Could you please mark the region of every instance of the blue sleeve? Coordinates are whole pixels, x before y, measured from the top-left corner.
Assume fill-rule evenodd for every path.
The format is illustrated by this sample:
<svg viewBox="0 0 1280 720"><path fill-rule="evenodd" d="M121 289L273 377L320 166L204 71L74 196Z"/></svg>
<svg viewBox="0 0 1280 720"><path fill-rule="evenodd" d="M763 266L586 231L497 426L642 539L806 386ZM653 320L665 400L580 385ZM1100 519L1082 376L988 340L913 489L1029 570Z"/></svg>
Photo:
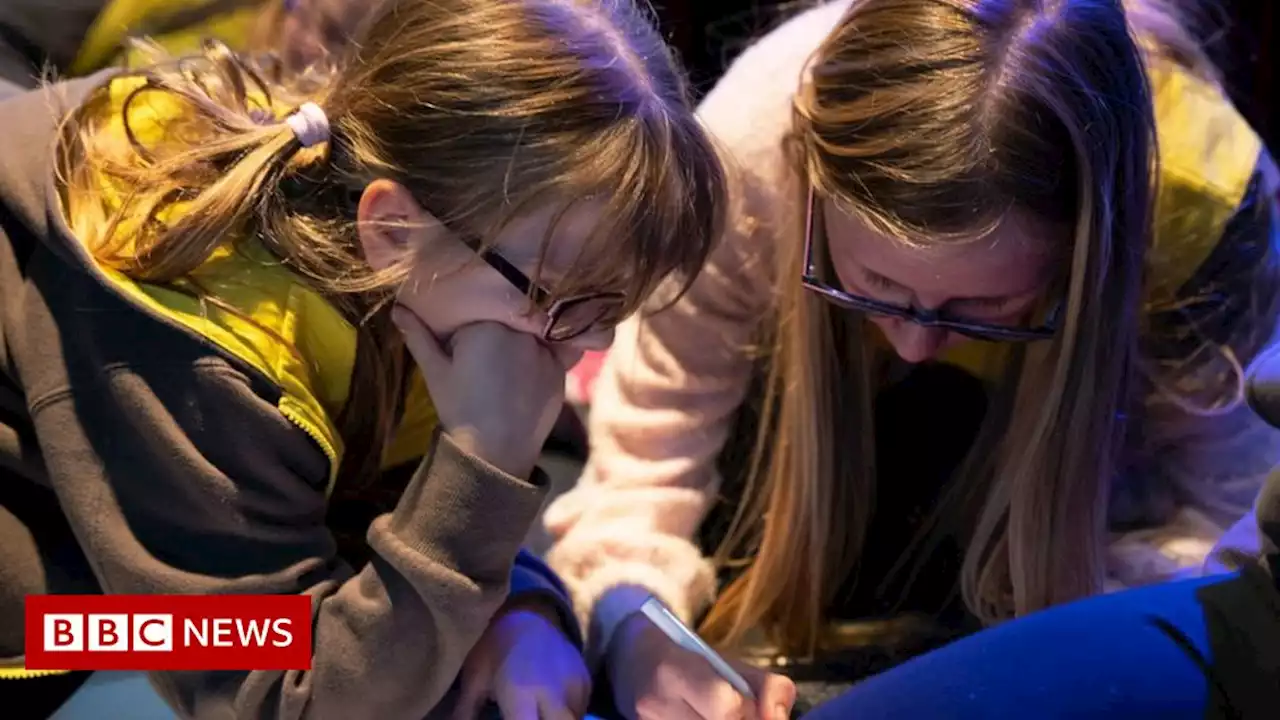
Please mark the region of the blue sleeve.
<svg viewBox="0 0 1280 720"><path fill-rule="evenodd" d="M563 628L570 639L580 650L583 646L583 636L567 589L561 580L549 567L533 554L522 548L515 559L511 577L510 597L513 599L519 596L527 597L531 594L541 595L540 599L550 602L556 609Z"/></svg>

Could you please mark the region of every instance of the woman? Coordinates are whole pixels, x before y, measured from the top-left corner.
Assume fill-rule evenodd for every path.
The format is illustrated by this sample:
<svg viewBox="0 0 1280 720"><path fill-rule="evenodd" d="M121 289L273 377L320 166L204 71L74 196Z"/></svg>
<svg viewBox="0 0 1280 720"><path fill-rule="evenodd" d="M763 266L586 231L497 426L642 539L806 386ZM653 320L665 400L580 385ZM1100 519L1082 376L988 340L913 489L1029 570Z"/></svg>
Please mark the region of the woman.
<svg viewBox="0 0 1280 720"><path fill-rule="evenodd" d="M22 597L34 593L298 593L314 597L312 670L305 672L159 673L151 681L179 714L197 717L423 717L454 688L459 716L473 716L488 697L514 718L580 716L589 693L574 622L555 576L518 549L545 498L546 478L533 465L563 402L563 371L586 349L607 346L614 327L671 271L689 279L704 262L720 217L723 180L718 158L692 113L683 78L650 22L628 2L398 0L388 4L349 63L299 76L280 74L212 44L204 55L29 93L0 107L10 133L0 157L2 332L0 539L2 689L30 701L43 681L23 669Z"/></svg>
<svg viewBox="0 0 1280 720"><path fill-rule="evenodd" d="M922 612L951 634L1113 588L1140 584L1198 567L1218 533L1243 515L1277 456L1276 439L1242 404L1241 371L1267 342L1276 323L1277 277L1270 230L1275 185L1263 179L1272 166L1258 138L1228 102L1196 44L1163 4L1147 1L853 0L814 8L777 29L738 59L700 110L736 165L731 227L702 276L670 310L623 325L592 398L592 457L579 487L549 508L546 523L559 540L549 556L591 623L590 651L607 663L623 713L643 717L728 717L741 701L709 669L656 635L634 611L638 600L653 592L725 650L742 653L758 629L780 653L804 658L838 645L832 622ZM790 702L791 686L777 678L759 679L762 715ZM745 453L727 440L759 438Z"/></svg>

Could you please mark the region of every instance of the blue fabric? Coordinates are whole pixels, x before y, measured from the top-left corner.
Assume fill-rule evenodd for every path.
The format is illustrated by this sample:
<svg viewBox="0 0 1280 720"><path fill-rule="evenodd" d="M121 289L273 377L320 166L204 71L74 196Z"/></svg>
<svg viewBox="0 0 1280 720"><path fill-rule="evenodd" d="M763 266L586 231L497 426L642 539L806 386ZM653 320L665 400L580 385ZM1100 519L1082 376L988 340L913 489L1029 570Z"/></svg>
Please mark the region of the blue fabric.
<svg viewBox="0 0 1280 720"><path fill-rule="evenodd" d="M805 715L806 720L842 720L861 718L926 720L933 717L954 720L1005 718L1128 720L1135 718L1204 718L1214 693L1204 667L1210 663L1209 632L1197 592L1205 586L1234 579L1235 575L1176 582L1092 598L1036 613L966 638L856 685L852 690Z"/></svg>
<svg viewBox="0 0 1280 720"><path fill-rule="evenodd" d="M526 596L534 593L555 605L563 628L571 641L579 648L583 648L583 635L573 608L568 591L559 577L540 559L527 550L522 549L515 559L510 579L509 597Z"/></svg>

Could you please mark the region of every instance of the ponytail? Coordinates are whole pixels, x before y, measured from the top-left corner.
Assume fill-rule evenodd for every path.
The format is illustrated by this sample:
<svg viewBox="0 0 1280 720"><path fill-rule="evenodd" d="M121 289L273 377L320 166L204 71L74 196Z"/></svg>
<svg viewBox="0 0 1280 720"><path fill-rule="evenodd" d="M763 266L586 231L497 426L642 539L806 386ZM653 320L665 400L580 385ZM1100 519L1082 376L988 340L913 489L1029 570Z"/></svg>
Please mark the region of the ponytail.
<svg viewBox="0 0 1280 720"><path fill-rule="evenodd" d="M403 277L403 268L375 272L363 260L355 234L355 201L364 182L335 183L334 156L345 148L316 92L310 97L278 81L265 81L272 68L255 66L217 42L207 42L204 55L154 67L110 81L64 123L57 167L64 185L69 224L100 263L134 279L190 293L229 312L240 314L202 289L192 275L219 247L253 237L334 304L357 331L357 355L349 399L336 420L345 446L338 487L357 486L376 476L383 449L392 431L405 375L401 340L389 321L389 294ZM324 119L324 142L316 142L317 110Z"/></svg>

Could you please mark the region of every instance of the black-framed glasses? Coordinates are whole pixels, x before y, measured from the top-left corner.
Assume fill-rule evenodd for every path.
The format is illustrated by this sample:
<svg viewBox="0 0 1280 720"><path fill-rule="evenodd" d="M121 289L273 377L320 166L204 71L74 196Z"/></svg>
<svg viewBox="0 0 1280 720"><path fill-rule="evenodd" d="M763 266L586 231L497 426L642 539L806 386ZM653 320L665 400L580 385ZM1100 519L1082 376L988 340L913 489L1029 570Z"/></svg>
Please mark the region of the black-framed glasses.
<svg viewBox="0 0 1280 720"><path fill-rule="evenodd" d="M820 277L815 257L815 225L823 226L821 251L825 267L830 267L829 252L826 242L825 224L822 220L820 206L816 199L814 190L810 186L807 196L802 283L804 287L836 305L848 309L902 319L927 328L941 328L980 340L1003 342L1027 342L1052 338L1056 334L1059 318L1060 302L1051 309L1042 325L1031 327L1008 326L978 322L955 317L944 311L901 306L875 299L850 293L829 284Z"/></svg>
<svg viewBox="0 0 1280 720"><path fill-rule="evenodd" d="M621 292L597 292L556 300L546 308L548 319L542 330L542 340L549 342L566 342L593 331L611 328L620 321L625 302L625 294ZM477 252L481 259L501 275L522 294L529 297L540 306L546 305L550 292L538 285L495 250L485 249Z"/></svg>

